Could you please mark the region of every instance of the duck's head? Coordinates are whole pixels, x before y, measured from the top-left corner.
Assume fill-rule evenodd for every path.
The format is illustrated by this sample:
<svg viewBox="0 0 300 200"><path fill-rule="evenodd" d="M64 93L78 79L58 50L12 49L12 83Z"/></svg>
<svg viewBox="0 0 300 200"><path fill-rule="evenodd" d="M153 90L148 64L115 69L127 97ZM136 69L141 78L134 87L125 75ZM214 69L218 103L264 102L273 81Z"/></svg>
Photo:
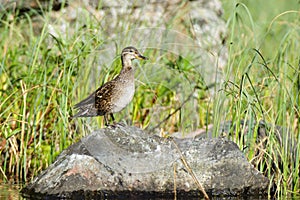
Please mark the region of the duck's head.
<svg viewBox="0 0 300 200"><path fill-rule="evenodd" d="M122 59L130 60L139 59L148 60L148 58L144 56L140 53L139 52L135 47L130 46L125 48L122 51L121 55Z"/></svg>

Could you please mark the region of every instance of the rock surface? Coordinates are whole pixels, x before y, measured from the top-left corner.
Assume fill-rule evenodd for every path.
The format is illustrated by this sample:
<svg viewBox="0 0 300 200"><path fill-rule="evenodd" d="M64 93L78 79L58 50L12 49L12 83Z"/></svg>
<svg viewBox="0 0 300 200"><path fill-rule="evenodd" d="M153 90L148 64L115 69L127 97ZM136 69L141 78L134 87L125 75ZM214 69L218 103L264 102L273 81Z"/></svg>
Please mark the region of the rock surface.
<svg viewBox="0 0 300 200"><path fill-rule="evenodd" d="M191 197L202 196L196 183L190 173L190 168L209 196L262 196L267 195L268 179L250 165L235 143L222 138L208 139L183 139L161 138L157 136L152 136L135 127L118 126L98 130L85 137L80 141L62 152L56 161L22 190L23 196L40 197L89 198L112 197L165 197L174 198L175 188L177 197Z"/></svg>

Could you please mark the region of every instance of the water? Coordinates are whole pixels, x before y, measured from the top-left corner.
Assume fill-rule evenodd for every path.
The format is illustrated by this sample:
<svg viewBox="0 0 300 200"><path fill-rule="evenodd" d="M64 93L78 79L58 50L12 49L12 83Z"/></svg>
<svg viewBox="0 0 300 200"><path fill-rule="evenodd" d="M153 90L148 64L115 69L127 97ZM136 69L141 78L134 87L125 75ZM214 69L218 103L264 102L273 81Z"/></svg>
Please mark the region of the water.
<svg viewBox="0 0 300 200"><path fill-rule="evenodd" d="M22 186L18 185L0 184L0 200L25 200L28 198L23 198L19 192ZM246 199L244 200L253 199L261 199L260 197L254 198L256 197L249 197L251 198L243 197L213 197L212 200L237 200ZM156 198L150 197L145 199L160 200L172 200L175 198ZM299 196L292 198L293 197L285 198L279 198L282 199L291 199L293 200L300 199L300 196ZM188 199L191 200L195 200L200 198L191 198L193 199ZM135 197L134 199L136 199Z"/></svg>
<svg viewBox="0 0 300 200"><path fill-rule="evenodd" d="M20 185L14 185L4 184L0 184L0 200L24 200L26 199L22 197L19 192L20 188Z"/></svg>

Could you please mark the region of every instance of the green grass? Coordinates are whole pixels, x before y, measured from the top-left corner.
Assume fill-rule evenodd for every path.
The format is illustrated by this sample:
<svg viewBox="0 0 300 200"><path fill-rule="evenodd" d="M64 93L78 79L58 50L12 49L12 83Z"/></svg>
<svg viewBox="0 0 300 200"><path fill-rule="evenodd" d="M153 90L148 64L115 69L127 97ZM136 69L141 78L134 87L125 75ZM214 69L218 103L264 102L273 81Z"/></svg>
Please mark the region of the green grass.
<svg viewBox="0 0 300 200"><path fill-rule="evenodd" d="M117 120L146 129L152 129L159 125L155 130L164 134L180 131L185 133L214 124L214 136L220 136L218 125L222 122L229 120L235 124L224 134L237 143L252 164L273 182L277 198L300 194L299 168L300 146L299 121L300 59L299 55L300 27L299 2L269 1L255 1L224 1L224 17L227 22L227 37L226 44L229 54L228 61L223 71L224 81L213 96L205 88L206 78L201 69L197 68L201 63L197 54L198 49L188 49L182 55L169 49L148 48L141 42L133 43L138 47L145 47L142 51L150 60L146 62L136 62L136 92L132 103L123 111L115 116ZM132 42L133 32L126 32L124 41L114 40L99 29L101 23L87 12L83 12L84 20L79 20L66 27L67 32L73 30L71 35L58 31L58 35L50 35L48 28L50 23L47 15L43 16L43 23L37 35L31 17L2 18L0 30L0 174L0 180L12 182L28 182L49 165L61 151L77 141L92 130L103 126L103 119L78 119L70 121L68 117L76 112L71 107L105 82L112 79L120 70L119 54L122 48ZM258 133L260 120L269 124L264 134ZM283 128L283 134L280 140L276 132L275 124ZM129 27L136 31L136 25L129 22ZM181 34L170 31L175 37ZM99 59L100 54L105 55L103 59ZM150 41L146 44L151 44L158 41ZM241 120L248 121L246 126ZM108 47L114 47L112 53Z"/></svg>
<svg viewBox="0 0 300 200"><path fill-rule="evenodd" d="M268 123L284 127L281 137L281 142L276 135L276 129L271 126L262 139L257 132L243 130L246 126L236 126L232 138L242 147L247 146L245 153L249 160L261 171L277 184L275 187L277 197L295 194L299 195L300 191L299 186L299 150L300 146L299 121L299 109L300 101L299 96L300 84L300 58L298 53L300 37L300 3L295 1L288 3L281 1L275 3L272 1L247 1L224 3L225 13L227 20L227 24L230 31L228 35L229 59L226 71L228 75L223 87L226 97L229 101L225 112L228 119L238 122L242 119L248 120L249 124L246 128L253 127L255 131L259 128L256 122L262 120ZM243 131L244 135L240 134Z"/></svg>

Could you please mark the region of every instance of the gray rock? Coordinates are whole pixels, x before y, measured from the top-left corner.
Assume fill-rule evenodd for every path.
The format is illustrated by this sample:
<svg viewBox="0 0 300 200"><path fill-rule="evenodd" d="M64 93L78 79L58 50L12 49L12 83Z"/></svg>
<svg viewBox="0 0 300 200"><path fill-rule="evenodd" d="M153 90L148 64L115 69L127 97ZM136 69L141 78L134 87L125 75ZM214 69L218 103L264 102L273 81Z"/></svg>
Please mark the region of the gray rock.
<svg viewBox="0 0 300 200"><path fill-rule="evenodd" d="M118 126L98 130L85 137L80 141L62 152L56 161L22 190L23 196L38 197L90 198L111 197L174 197L174 190L177 190L177 197L193 197L202 195L195 181L192 177L190 171L191 170L210 196L218 196L267 195L268 179L250 165L236 144L223 138L205 139L183 139L161 138L157 136L152 136L135 127Z"/></svg>
<svg viewBox="0 0 300 200"><path fill-rule="evenodd" d="M23 12L27 12L31 10L47 10L51 9L55 10L59 10L62 6L67 5L66 2L66 0L51 0L53 1L45 0L0 0L0 13L5 12L13 12L18 11Z"/></svg>

